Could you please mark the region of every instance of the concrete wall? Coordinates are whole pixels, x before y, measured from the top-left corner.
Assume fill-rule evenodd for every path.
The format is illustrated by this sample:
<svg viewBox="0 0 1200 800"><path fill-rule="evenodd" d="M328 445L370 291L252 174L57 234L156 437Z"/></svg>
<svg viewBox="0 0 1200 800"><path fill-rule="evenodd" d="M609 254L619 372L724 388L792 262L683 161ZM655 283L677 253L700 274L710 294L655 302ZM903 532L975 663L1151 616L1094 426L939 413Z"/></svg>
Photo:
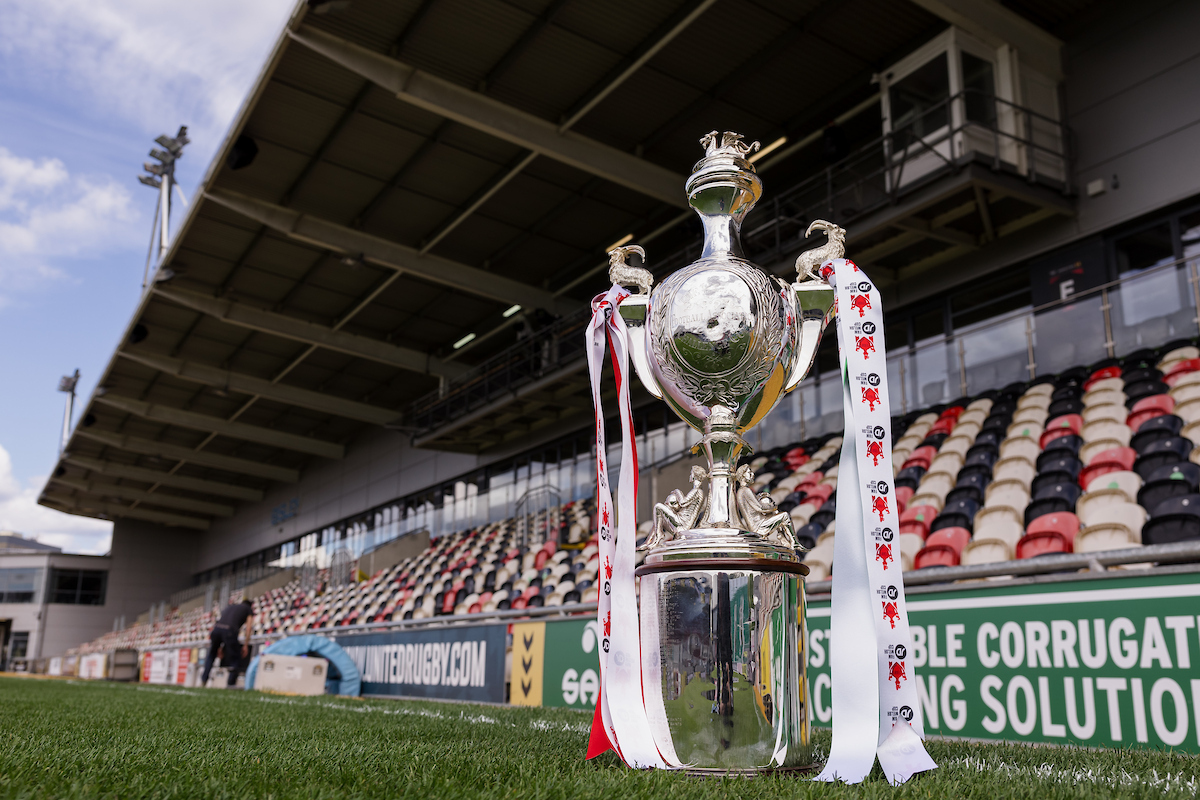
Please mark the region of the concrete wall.
<svg viewBox="0 0 1200 800"><path fill-rule="evenodd" d="M274 546L351 515L471 471L485 463L476 456L415 449L409 446L407 437L392 431L372 430L347 447L346 457L338 461L315 460L297 485L276 485L261 503L244 503L233 517L216 522L202 538L201 548L194 571L198 572L218 566L242 555ZM271 526L271 510L294 499L299 499L298 515L278 525Z"/></svg>
<svg viewBox="0 0 1200 800"><path fill-rule="evenodd" d="M165 600L172 593L191 584L195 572L201 534L190 530L119 518L113 528L108 585L108 626L110 630L113 618L124 614L130 623L153 604Z"/></svg>
<svg viewBox="0 0 1200 800"><path fill-rule="evenodd" d="M422 530L405 535L386 543L363 555L359 560L359 569L368 575L373 575L380 570L391 567L405 559L416 556L428 548L430 540L429 530Z"/></svg>

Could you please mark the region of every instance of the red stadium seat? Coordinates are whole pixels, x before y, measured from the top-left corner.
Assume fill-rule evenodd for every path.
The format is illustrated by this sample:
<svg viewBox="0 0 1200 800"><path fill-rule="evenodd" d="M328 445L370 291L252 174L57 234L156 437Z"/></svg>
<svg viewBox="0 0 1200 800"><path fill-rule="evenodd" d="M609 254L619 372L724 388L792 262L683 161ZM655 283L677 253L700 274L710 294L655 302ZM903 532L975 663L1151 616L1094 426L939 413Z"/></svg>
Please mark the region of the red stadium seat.
<svg viewBox="0 0 1200 800"><path fill-rule="evenodd" d="M798 490L803 489L807 491L804 487L818 484L824 478L824 474L820 471L814 471L805 477L795 488Z"/></svg>
<svg viewBox="0 0 1200 800"><path fill-rule="evenodd" d="M913 569L919 569L936 566L959 566L959 553L949 546L945 545L927 545L918 552L913 560Z"/></svg>
<svg viewBox="0 0 1200 800"><path fill-rule="evenodd" d="M896 487L894 494L898 511L902 513L906 508L908 502L915 493L915 489L907 486Z"/></svg>
<svg viewBox="0 0 1200 800"><path fill-rule="evenodd" d="M1108 367L1102 368L1092 373L1083 385L1083 388L1085 392L1091 388L1095 383L1108 378L1121 376L1121 368L1115 365Z"/></svg>
<svg viewBox="0 0 1200 800"><path fill-rule="evenodd" d="M1071 546L1062 535L1056 531L1048 530L1039 533L1027 534L1019 540L1016 550L1016 559L1025 559L1049 553L1071 553Z"/></svg>
<svg viewBox="0 0 1200 800"><path fill-rule="evenodd" d="M956 417L944 417L938 419L930 428L927 435L941 433L945 433L949 434L952 430L956 421Z"/></svg>
<svg viewBox="0 0 1200 800"><path fill-rule="evenodd" d="M1137 401L1130 410L1130 417L1151 410L1159 410L1163 414L1168 414L1173 411L1175 403L1174 399L1168 394L1158 394L1144 397Z"/></svg>
<svg viewBox="0 0 1200 800"><path fill-rule="evenodd" d="M527 600L523 597L517 597L511 604L511 609L516 610L522 610L527 608Z"/></svg>
<svg viewBox="0 0 1200 800"><path fill-rule="evenodd" d="M1078 479L1080 486L1085 488L1095 477L1112 472L1131 470L1138 453L1129 447L1120 447L1102 451L1096 454L1080 473Z"/></svg>
<svg viewBox="0 0 1200 800"><path fill-rule="evenodd" d="M828 500L835 490L834 486L827 484L819 484L814 486L808 487L804 490L807 496L805 502L812 502L815 498L819 498L822 503Z"/></svg>
<svg viewBox="0 0 1200 800"><path fill-rule="evenodd" d="M966 407L959 405L951 406L943 410L939 416L939 419L952 419L956 421L963 414Z"/></svg>
<svg viewBox="0 0 1200 800"><path fill-rule="evenodd" d="M543 549L537 552L534 561L534 566L537 570L541 570L549 559L550 554Z"/></svg>
<svg viewBox="0 0 1200 800"><path fill-rule="evenodd" d="M945 546L950 547L958 557L972 536L970 531L961 527L949 527L940 529L930 534L926 540L926 547Z"/></svg>
<svg viewBox="0 0 1200 800"><path fill-rule="evenodd" d="M482 612L482 602L477 601L471 605L468 610L468 613L472 614L476 614Z"/></svg>
<svg viewBox="0 0 1200 800"><path fill-rule="evenodd" d="M1069 435L1080 435L1083 427L1083 420L1080 414L1066 414L1054 418L1047 422L1039 441L1039 446L1044 450L1047 444L1055 439Z"/></svg>
<svg viewBox="0 0 1200 800"><path fill-rule="evenodd" d="M1177 362L1168 370L1164 376L1164 382L1173 388L1183 375L1200 370L1200 358L1196 359L1188 359Z"/></svg>
<svg viewBox="0 0 1200 800"><path fill-rule="evenodd" d="M900 516L900 534L909 533L915 533L923 539L927 537L930 526L939 512L937 507L923 505L906 509Z"/></svg>
<svg viewBox="0 0 1200 800"><path fill-rule="evenodd" d="M1057 533L1063 537L1069 548L1073 546L1074 539L1080 528L1080 521L1074 513L1068 512L1055 512L1043 515L1031 521L1027 529L1027 535L1040 534L1048 532Z"/></svg>

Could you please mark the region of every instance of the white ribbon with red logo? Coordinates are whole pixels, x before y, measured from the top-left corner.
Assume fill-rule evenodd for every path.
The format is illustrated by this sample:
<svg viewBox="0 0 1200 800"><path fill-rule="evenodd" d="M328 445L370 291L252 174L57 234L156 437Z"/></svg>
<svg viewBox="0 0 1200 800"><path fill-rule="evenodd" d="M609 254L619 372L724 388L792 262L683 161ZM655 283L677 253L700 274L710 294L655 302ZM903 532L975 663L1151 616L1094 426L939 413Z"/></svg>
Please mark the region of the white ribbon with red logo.
<svg viewBox="0 0 1200 800"><path fill-rule="evenodd" d="M628 766L636 768L673 768L679 764L668 764L654 743L642 693L638 608L634 582L638 464L629 398L629 345L627 332L617 307L630 293L615 284L607 293L596 297L592 303L593 315L587 331L587 355L595 413L598 534L600 569L599 573L598 618L601 633L600 662L600 695L587 758L613 748ZM611 350L622 429L622 444L615 537L612 498L608 480L605 430L600 387L606 341Z"/></svg>
<svg viewBox="0 0 1200 800"><path fill-rule="evenodd" d="M924 732L915 676L910 666L911 642L898 547L898 518L893 489L890 412L881 304L877 290L862 271L848 259L835 259L822 265L821 273L836 289L838 346L843 388L845 429L838 475L831 610L830 668L832 684L833 740L828 760L817 780L859 783L870 773L877 755L886 778L895 786L915 773L937 768L923 747Z"/></svg>

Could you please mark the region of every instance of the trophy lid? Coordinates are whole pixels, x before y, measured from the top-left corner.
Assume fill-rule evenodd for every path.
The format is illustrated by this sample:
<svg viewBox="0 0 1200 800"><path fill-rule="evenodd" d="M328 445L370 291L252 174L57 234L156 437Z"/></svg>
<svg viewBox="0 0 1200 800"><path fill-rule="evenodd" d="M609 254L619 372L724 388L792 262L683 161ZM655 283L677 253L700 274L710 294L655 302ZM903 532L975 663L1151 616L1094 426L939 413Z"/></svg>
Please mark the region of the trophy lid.
<svg viewBox="0 0 1200 800"><path fill-rule="evenodd" d="M761 196L762 185L753 165L745 157L760 148L758 141L746 145L739 133L711 131L699 140L706 149L706 155L695 166L686 183L689 204L700 214L708 216L726 215L734 217L739 223Z"/></svg>

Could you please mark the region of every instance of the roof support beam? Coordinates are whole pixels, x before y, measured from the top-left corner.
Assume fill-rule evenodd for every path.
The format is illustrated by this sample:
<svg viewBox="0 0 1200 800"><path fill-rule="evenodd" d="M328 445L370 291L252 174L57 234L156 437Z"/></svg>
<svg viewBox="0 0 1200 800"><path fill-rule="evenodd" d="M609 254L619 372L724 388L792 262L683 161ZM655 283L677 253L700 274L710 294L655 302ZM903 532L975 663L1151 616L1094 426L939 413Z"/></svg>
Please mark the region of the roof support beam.
<svg viewBox="0 0 1200 800"><path fill-rule="evenodd" d="M634 53L610 72L592 92L572 110L558 128L560 133L572 127L605 98L635 73L714 4L717 0L699 0L681 9L637 47Z"/></svg>
<svg viewBox="0 0 1200 800"><path fill-rule="evenodd" d="M73 454L68 452L63 460L72 465L114 478L123 478L178 488L211 495L255 502L263 500L263 492L249 487L178 475L166 472L101 460Z"/></svg>
<svg viewBox="0 0 1200 800"><path fill-rule="evenodd" d="M130 487L114 484L52 476L51 481L78 491L100 497L113 497L128 500L135 500L167 508L172 508L217 516L227 517L232 516L234 510L231 506L159 493L152 493Z"/></svg>
<svg viewBox="0 0 1200 800"><path fill-rule="evenodd" d="M211 189L204 194L206 198L292 238L343 254L360 255L367 261L471 294L507 304L517 304L544 308L555 313L565 313L577 308L578 304L555 296L549 292L487 271L416 250L389 240L229 190Z"/></svg>
<svg viewBox="0 0 1200 800"><path fill-rule="evenodd" d="M39 503L72 513L77 510L96 512L89 515L102 514L109 518L116 517L125 517L160 523L170 526L184 527L200 530L207 530L210 522L200 518L132 507L44 491L39 499Z"/></svg>
<svg viewBox="0 0 1200 800"><path fill-rule="evenodd" d="M287 33L295 40L350 70L395 93L400 100L637 191L674 206L687 208L682 187L685 177L633 155L572 132L562 132L552 123L409 65L307 25Z"/></svg>
<svg viewBox="0 0 1200 800"><path fill-rule="evenodd" d="M344 447L338 444L240 422L228 421L212 416L109 394L96 396L96 402L143 418L217 434L224 436L282 448L332 459L341 459L344 455Z"/></svg>
<svg viewBox="0 0 1200 800"><path fill-rule="evenodd" d="M197 292L167 286L155 285L154 292L165 299L231 324L318 346L330 350L423 374L442 375L452 378L463 374L468 368L457 364L444 362L426 353L393 345L378 339L349 333L258 308L254 306Z"/></svg>
<svg viewBox="0 0 1200 800"><path fill-rule="evenodd" d="M400 415L397 411L267 380L261 378L167 356L119 349L117 355L142 364L153 369L191 381L268 399L320 412L381 426L398 420Z"/></svg>
<svg viewBox="0 0 1200 800"><path fill-rule="evenodd" d="M1021 60L1034 69L1057 81L1063 80L1061 49L1063 41L994 0L913 0L916 4L936 16L966 31L993 47L1011 46L1019 52Z"/></svg>
<svg viewBox="0 0 1200 800"><path fill-rule="evenodd" d="M286 483L296 483L299 479L299 471L291 469L273 466L241 458L202 451L196 451L190 448L126 435L81 428L76 430L75 435L118 449L140 454L158 456L170 459L183 460L196 464Z"/></svg>

